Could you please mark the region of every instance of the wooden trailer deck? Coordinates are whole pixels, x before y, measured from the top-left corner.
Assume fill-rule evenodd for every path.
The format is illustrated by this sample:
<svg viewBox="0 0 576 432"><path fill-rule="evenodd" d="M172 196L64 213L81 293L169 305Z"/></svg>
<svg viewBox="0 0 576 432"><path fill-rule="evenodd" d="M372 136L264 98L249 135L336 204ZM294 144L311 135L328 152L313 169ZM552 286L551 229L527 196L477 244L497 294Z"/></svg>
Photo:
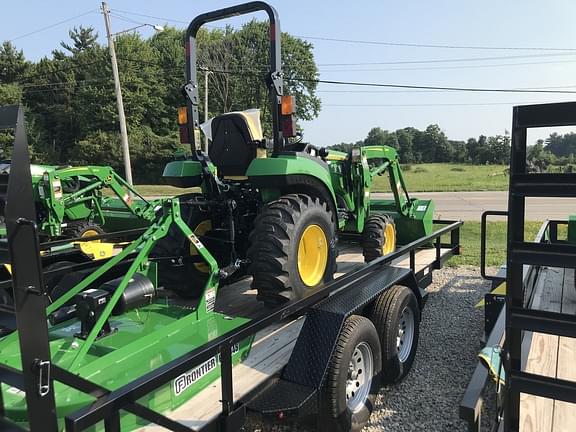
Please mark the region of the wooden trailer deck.
<svg viewBox="0 0 576 432"><path fill-rule="evenodd" d="M526 332L523 341L523 358L525 362L523 370L533 373L572 381L576 381L576 339L539 333ZM520 432L571 432L576 430L576 404L533 396L526 394L521 394L520 421ZM534 292L531 308L536 309L557 312L576 314L576 289L574 283L574 269L552 268L544 268Z"/></svg>
<svg viewBox="0 0 576 432"><path fill-rule="evenodd" d="M245 361L233 368L234 390L235 400L247 394L272 375L277 374L288 361L304 320L302 317L295 320L274 325L256 334L250 354ZM199 428L215 418L221 412L221 384L219 379L179 408L166 415L190 427ZM263 312L263 306L256 299L256 291L250 289L250 278L222 288L216 300L216 310L229 315L254 318ZM339 250L337 277L363 264L363 257L358 246L345 246ZM436 250L432 248L416 251L415 267L417 271L432 263L435 259ZM166 430L159 426L152 425L141 428L139 432L158 432ZM406 257L396 261L395 265L409 268L410 264L408 254ZM442 253L449 249L441 249Z"/></svg>

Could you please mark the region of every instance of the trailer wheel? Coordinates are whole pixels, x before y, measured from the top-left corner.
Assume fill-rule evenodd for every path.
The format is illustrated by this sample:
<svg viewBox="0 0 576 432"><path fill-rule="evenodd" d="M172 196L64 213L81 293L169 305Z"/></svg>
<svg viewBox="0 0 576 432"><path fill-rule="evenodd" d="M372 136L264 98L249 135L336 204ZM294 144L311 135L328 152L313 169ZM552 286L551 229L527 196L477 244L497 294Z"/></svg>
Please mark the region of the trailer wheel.
<svg viewBox="0 0 576 432"><path fill-rule="evenodd" d="M380 374L382 366L381 347L377 332L373 324L365 317L354 315L346 320L338 338L328 371L325 384L323 388L325 414L338 422L343 430L356 432L361 430L368 421L373 410L376 397L380 387Z"/></svg>
<svg viewBox="0 0 576 432"><path fill-rule="evenodd" d="M290 194L267 204L260 212L254 222L254 227L249 237L250 244L247 255L251 263L249 272L253 277L252 287L258 289L258 299L271 307L288 300L299 299L313 292L324 283L332 279L336 268L336 237L333 216L327 205L319 199L301 194Z"/></svg>
<svg viewBox="0 0 576 432"><path fill-rule="evenodd" d="M395 285L383 293L370 305L366 315L374 324L379 334L382 350L382 359L383 363L382 378L385 383L391 383L401 380L410 370L416 354L419 337L420 309L416 297L410 289L399 285Z"/></svg>
<svg viewBox="0 0 576 432"><path fill-rule="evenodd" d="M394 221L389 215L381 214L372 214L367 218L362 236L362 245L365 262L369 262L377 258L388 254L396 250L396 231Z"/></svg>

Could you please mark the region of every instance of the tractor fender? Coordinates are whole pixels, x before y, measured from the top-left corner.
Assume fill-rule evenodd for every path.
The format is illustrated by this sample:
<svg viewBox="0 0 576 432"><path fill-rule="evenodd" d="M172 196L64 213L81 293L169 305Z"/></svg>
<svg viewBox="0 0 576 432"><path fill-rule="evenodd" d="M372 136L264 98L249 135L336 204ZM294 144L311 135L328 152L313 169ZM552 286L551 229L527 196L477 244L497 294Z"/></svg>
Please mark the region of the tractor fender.
<svg viewBox="0 0 576 432"><path fill-rule="evenodd" d="M280 196L289 193L301 193L320 198L328 205L334 216L334 221L338 223L338 218L335 193L332 187L330 173L325 163L321 159L317 161L310 157L291 154L291 155L262 159L253 160L246 173L251 183L260 189L264 203L276 199Z"/></svg>

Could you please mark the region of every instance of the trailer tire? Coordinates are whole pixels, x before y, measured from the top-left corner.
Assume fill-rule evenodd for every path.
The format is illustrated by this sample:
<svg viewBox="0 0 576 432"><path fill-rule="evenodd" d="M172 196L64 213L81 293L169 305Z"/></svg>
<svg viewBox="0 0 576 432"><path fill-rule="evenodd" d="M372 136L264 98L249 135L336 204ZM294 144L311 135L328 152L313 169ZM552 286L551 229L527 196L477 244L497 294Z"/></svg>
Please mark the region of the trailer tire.
<svg viewBox="0 0 576 432"><path fill-rule="evenodd" d="M365 262L369 262L380 257L388 254L396 250L396 230L393 218L385 214L372 214L367 218L362 235L362 246Z"/></svg>
<svg viewBox="0 0 576 432"><path fill-rule="evenodd" d="M380 341L375 327L367 318L357 315L352 315L345 322L338 338L331 360L323 389L323 405L324 415L335 420L340 425L340 430L356 432L361 431L368 421L373 410L376 398L381 384L380 375L382 364ZM371 373L366 372L371 369Z"/></svg>
<svg viewBox="0 0 576 432"><path fill-rule="evenodd" d="M336 267L336 237L334 217L327 204L319 199L302 194L289 194L267 204L259 213L255 220L253 229L249 237L250 245L246 254L251 264L247 272L253 276L252 287L258 290L258 299L272 307L289 300L302 298L318 289L323 283L332 280Z"/></svg>
<svg viewBox="0 0 576 432"><path fill-rule="evenodd" d="M368 308L366 315L373 323L379 335L382 349L382 360L383 364L382 379L384 383L393 383L402 379L410 370L416 354L419 337L420 309L418 302L413 292L405 286L395 285L378 296Z"/></svg>

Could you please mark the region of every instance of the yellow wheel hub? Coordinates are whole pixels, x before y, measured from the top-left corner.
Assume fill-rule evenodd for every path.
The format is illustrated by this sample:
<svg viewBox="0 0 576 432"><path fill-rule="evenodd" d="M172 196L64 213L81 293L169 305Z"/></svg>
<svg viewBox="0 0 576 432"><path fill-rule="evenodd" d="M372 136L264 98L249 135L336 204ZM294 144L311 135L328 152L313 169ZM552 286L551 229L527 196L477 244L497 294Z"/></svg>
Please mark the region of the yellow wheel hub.
<svg viewBox="0 0 576 432"><path fill-rule="evenodd" d="M112 257L114 249L114 244L110 243L105 243L100 239L93 240L82 242L78 242L77 244L82 252L84 254L96 260ZM102 233L95 229L87 228L80 236L80 238L87 238L100 235Z"/></svg>
<svg viewBox="0 0 576 432"><path fill-rule="evenodd" d="M390 253L395 251L396 247L396 234L395 229L393 224L388 223L385 227L384 234L385 237L383 246L382 247L382 255L386 255Z"/></svg>
<svg viewBox="0 0 576 432"><path fill-rule="evenodd" d="M196 236L202 236L212 230L212 224L210 218L199 223L193 231ZM209 266L204 262L200 262L198 263L194 263L194 267L199 271L203 273L209 273ZM197 249L192 242L190 244L190 255L195 256L199 254Z"/></svg>
<svg viewBox="0 0 576 432"><path fill-rule="evenodd" d="M314 224L307 227L304 231L300 239L298 247L298 272L303 283L307 286L312 287L318 285L324 276L328 260L328 242L325 234L320 226Z"/></svg>
<svg viewBox="0 0 576 432"><path fill-rule="evenodd" d="M93 229L88 229L82 233L81 238L96 236L100 234L97 230ZM102 241L100 240L93 240L96 241Z"/></svg>

